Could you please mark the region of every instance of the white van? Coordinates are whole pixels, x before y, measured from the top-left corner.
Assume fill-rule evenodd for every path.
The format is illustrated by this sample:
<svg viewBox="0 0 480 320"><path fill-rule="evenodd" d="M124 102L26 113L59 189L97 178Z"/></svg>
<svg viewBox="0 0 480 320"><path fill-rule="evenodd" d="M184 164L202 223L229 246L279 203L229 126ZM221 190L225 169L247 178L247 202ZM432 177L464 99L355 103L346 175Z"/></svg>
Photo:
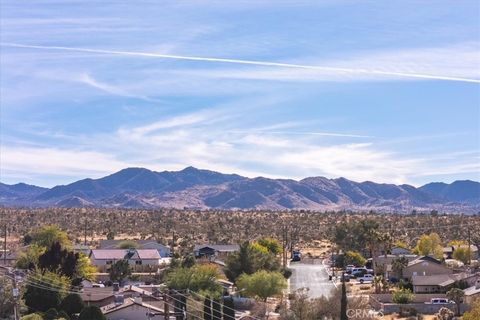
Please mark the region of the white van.
<svg viewBox="0 0 480 320"><path fill-rule="evenodd" d="M432 304L449 304L453 302L450 301L446 298L432 298L429 303Z"/></svg>

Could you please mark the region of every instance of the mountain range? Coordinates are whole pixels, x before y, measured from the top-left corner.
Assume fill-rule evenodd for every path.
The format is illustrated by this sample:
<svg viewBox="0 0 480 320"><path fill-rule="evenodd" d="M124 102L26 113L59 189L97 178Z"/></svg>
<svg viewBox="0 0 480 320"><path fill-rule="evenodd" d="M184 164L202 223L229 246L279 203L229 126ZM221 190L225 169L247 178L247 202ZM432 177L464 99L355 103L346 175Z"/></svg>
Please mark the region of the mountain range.
<svg viewBox="0 0 480 320"><path fill-rule="evenodd" d="M169 171L157 172L142 168L128 168L99 179L83 179L70 184L46 188L21 183L12 185L0 183L0 205L18 207L65 207L156 208L231 209L296 210L374 210L384 212L409 212L413 210L436 210L442 212L453 212L476 213L480 211L480 182L467 180L457 181L450 184L435 182L417 188L406 184L401 185L367 182L355 182L344 178L330 179L323 177L309 177L298 181L289 179L249 178L234 174L228 174L188 167L180 171Z"/></svg>

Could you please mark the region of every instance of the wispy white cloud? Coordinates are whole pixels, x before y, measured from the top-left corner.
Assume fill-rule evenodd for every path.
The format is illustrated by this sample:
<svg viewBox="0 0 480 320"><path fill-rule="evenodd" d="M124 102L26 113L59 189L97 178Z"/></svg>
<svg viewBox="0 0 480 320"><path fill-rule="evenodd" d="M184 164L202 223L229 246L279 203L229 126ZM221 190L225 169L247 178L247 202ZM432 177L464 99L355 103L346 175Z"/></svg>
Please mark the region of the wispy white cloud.
<svg viewBox="0 0 480 320"><path fill-rule="evenodd" d="M438 74L431 74L412 72L390 70L368 69L353 67L326 66L299 64L275 62L234 59L209 57L188 56L142 52L97 49L73 47L33 45L12 43L2 43L1 46L10 47L49 50L58 50L76 52L81 52L100 53L116 55L129 56L182 60L208 62L247 65L251 65L267 67L277 67L291 69L300 69L318 72L337 73L341 73L349 75L391 76L402 78L424 79L437 80L452 81L480 83L480 79L460 77Z"/></svg>
<svg viewBox="0 0 480 320"><path fill-rule="evenodd" d="M375 139L353 134L332 133L323 139L309 135L290 134L288 126L294 130L302 123L266 123L263 127L286 128L276 134L266 134L257 127L239 130L224 130L235 121L235 116L212 122L211 115L225 110L207 109L202 111L167 117L159 121L136 126L124 127L115 132L71 137L56 136L58 140L67 139L68 143L57 148L38 145L11 145L2 146L1 159L3 176L11 179L31 175L30 183L39 172L53 176L88 177L98 177L129 166L141 166L156 170L178 170L189 165L229 173L236 173L251 177L260 175L275 178L301 178L309 176L344 177L359 181L372 180L378 182L401 183L411 183L416 177L479 172L478 157L474 152L466 153L461 157L439 154L428 157L406 156L390 150L387 145L377 144ZM76 148L70 147L75 140ZM364 140L356 143L360 136Z"/></svg>
<svg viewBox="0 0 480 320"><path fill-rule="evenodd" d="M127 162L117 160L114 156L97 151L91 151L79 149L65 148L10 146L2 145L0 158L2 164L1 169L3 177L5 174L30 175L36 175L40 174L54 176L99 177L109 173L113 170L119 170L128 166Z"/></svg>

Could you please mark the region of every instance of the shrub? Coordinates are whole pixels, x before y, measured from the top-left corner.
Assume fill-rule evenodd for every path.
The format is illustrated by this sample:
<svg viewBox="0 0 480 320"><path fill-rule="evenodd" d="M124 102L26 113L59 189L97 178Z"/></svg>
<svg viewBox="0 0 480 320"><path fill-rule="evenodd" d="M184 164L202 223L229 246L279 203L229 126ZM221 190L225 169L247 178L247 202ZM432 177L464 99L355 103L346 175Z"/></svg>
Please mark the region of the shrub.
<svg viewBox="0 0 480 320"><path fill-rule="evenodd" d="M413 301L413 297L414 297L413 293L408 289L399 289L393 293L392 299L394 303L403 304L407 304Z"/></svg>
<svg viewBox="0 0 480 320"><path fill-rule="evenodd" d="M454 317L454 312L449 309L445 307L442 307L437 314L435 314L436 319L439 320L452 320Z"/></svg>

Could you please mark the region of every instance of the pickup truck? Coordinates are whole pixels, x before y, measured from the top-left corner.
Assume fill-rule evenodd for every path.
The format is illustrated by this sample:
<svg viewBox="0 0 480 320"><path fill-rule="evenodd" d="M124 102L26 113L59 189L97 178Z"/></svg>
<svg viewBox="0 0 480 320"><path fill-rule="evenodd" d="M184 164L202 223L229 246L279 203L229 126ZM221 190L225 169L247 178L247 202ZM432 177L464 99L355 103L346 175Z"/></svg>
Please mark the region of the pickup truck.
<svg viewBox="0 0 480 320"><path fill-rule="evenodd" d="M362 276L357 278L357 281L363 284L363 283L368 282L373 282L374 278L373 275L369 274L366 274Z"/></svg>

